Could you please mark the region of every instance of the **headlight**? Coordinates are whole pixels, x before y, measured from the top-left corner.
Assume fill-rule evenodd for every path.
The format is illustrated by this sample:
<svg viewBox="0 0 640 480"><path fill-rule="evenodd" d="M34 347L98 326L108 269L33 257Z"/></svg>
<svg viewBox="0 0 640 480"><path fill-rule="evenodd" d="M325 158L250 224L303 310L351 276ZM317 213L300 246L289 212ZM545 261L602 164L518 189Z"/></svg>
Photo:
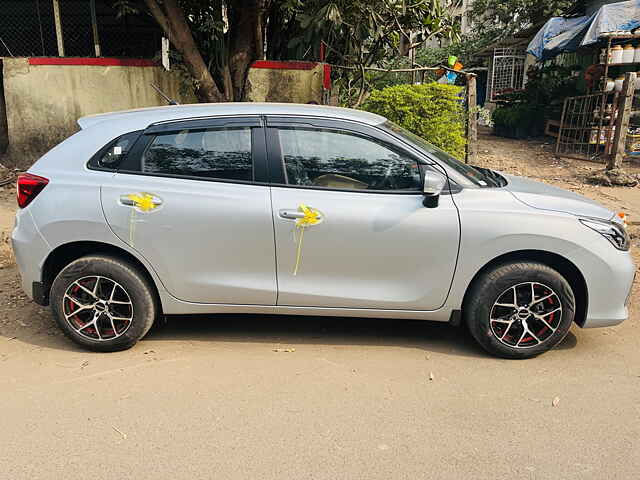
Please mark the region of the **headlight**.
<svg viewBox="0 0 640 480"><path fill-rule="evenodd" d="M580 218L581 223L604 236L606 238L619 250L628 251L630 247L630 237L623 225L617 222L610 221L591 218Z"/></svg>

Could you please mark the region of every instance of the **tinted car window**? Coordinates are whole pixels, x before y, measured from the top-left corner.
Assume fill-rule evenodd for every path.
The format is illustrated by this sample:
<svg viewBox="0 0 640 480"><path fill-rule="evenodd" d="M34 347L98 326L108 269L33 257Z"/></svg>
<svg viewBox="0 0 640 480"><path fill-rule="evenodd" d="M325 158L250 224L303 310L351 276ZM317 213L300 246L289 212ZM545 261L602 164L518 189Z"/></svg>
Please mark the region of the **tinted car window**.
<svg viewBox="0 0 640 480"><path fill-rule="evenodd" d="M251 153L251 128L221 128L201 130L185 130L175 133L157 135L151 142L142 156L141 168L143 172L148 173L169 174L235 180L252 181L253 173Z"/></svg>
<svg viewBox="0 0 640 480"><path fill-rule="evenodd" d="M124 135L116 139L100 151L95 158L94 166L110 169L114 169L118 167L142 132L136 131Z"/></svg>
<svg viewBox="0 0 640 480"><path fill-rule="evenodd" d="M347 132L325 129L291 128L282 128L278 131L287 183L291 185L309 186L356 190L401 190L418 191L422 189L420 168L415 160L405 155L371 139Z"/></svg>

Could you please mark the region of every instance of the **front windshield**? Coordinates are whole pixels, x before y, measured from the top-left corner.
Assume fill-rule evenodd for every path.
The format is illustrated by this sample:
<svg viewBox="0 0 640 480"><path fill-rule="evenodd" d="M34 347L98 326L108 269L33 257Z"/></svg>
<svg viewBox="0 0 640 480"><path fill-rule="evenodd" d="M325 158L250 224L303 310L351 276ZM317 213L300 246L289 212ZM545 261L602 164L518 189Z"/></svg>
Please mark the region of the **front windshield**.
<svg viewBox="0 0 640 480"><path fill-rule="evenodd" d="M499 182L494 178L483 171L484 169L477 168L463 163L458 160L446 152L428 142L419 136L390 121L387 120L382 126L387 128L413 145L437 158L456 172L466 181L465 183L482 187L495 186L500 186Z"/></svg>

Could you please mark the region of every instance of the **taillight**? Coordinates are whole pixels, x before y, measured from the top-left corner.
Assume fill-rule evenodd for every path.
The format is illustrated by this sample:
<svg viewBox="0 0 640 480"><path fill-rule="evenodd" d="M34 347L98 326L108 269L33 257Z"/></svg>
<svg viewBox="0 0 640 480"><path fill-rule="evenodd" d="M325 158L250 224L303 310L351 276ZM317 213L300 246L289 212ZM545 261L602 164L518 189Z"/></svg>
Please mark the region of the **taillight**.
<svg viewBox="0 0 640 480"><path fill-rule="evenodd" d="M20 208L24 208L40 193L49 182L47 178L28 173L18 175L17 184L17 203Z"/></svg>

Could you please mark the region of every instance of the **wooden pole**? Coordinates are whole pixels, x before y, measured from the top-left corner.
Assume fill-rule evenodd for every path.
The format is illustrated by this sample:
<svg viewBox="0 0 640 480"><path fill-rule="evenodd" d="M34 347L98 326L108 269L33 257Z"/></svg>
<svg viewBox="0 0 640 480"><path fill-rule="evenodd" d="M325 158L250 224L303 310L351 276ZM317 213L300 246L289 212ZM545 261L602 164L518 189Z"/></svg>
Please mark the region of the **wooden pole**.
<svg viewBox="0 0 640 480"><path fill-rule="evenodd" d="M65 56L64 45L63 33L60 10L59 0L52 0L53 6L54 19L56 34L57 44L58 50L58 54L61 58Z"/></svg>
<svg viewBox="0 0 640 480"><path fill-rule="evenodd" d="M92 23L92 30L94 43L95 57L101 57L101 51L99 37L97 19L95 0L90 0L91 19Z"/></svg>
<svg viewBox="0 0 640 480"><path fill-rule="evenodd" d="M477 164L477 118L478 114L477 109L476 75L468 75L466 79L467 81L467 153L465 161L474 165Z"/></svg>
<svg viewBox="0 0 640 480"><path fill-rule="evenodd" d="M0 155L6 152L9 146L9 142L8 125L6 107L4 91L3 74L3 61L0 57Z"/></svg>
<svg viewBox="0 0 640 480"><path fill-rule="evenodd" d="M637 76L635 72L626 72L623 86L619 97L615 130L611 153L608 158L606 170L621 168L623 159L625 155L625 142L629 125L634 92Z"/></svg>

